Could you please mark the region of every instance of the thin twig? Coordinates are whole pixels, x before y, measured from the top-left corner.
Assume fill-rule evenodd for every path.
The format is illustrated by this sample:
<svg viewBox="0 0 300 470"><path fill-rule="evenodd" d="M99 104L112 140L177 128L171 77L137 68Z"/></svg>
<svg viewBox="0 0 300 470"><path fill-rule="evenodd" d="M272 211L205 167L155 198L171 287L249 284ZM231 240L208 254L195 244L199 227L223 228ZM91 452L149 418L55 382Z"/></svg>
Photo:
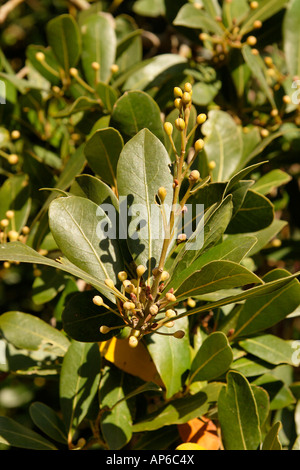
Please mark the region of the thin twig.
<svg viewBox="0 0 300 470"><path fill-rule="evenodd" d="M0 24L3 24L10 13L12 11L20 4L24 2L26 0L8 0L4 5L0 7Z"/></svg>

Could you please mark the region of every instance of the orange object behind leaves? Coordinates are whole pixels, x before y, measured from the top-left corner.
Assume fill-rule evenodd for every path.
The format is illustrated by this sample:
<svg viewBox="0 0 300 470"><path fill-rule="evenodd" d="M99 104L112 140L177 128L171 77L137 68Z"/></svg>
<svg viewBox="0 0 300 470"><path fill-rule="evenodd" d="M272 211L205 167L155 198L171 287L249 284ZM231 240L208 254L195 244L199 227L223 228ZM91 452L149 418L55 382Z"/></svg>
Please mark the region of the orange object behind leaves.
<svg viewBox="0 0 300 470"><path fill-rule="evenodd" d="M208 450L219 450L221 442L218 434L216 425L210 420L202 416L201 420L197 418L191 420L184 424L178 425L178 430L183 443L195 443L204 448Z"/></svg>
<svg viewBox="0 0 300 470"><path fill-rule="evenodd" d="M152 382L164 388L164 386L162 381L147 349L141 342L136 348L130 348L127 340L114 338L105 342L101 342L99 347L101 355L105 357L110 362L123 371L138 377L147 382Z"/></svg>

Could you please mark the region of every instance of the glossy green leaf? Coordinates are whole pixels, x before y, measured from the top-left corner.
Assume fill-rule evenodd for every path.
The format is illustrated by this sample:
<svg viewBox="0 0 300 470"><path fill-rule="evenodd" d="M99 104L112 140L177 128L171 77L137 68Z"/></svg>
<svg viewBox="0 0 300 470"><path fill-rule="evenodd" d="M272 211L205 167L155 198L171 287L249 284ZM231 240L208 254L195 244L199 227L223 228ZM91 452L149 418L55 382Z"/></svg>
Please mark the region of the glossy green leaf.
<svg viewBox="0 0 300 470"><path fill-rule="evenodd" d="M299 33L300 29L300 6L298 0L292 0L288 3L283 22L284 48L284 52L289 73L293 77L300 77L300 37Z"/></svg>
<svg viewBox="0 0 300 470"><path fill-rule="evenodd" d="M185 332L184 338L180 339L175 338L172 336L165 336L158 334L154 334L147 336L147 346L154 363L159 374L166 387L166 399L170 398L182 389L185 375L190 367L191 359L190 349L188 335L188 322L186 318L182 318L176 322L174 327L170 328L163 327L158 330L159 332L166 333L172 333L180 329Z"/></svg>
<svg viewBox="0 0 300 470"><path fill-rule="evenodd" d="M117 450L121 448L131 439L132 433L132 421L131 414L126 401L124 399L125 395L124 388L126 377L124 373L116 368L107 367L104 372L101 378L99 394L102 408L108 407L110 410L102 414L101 423L101 430L110 450Z"/></svg>
<svg viewBox="0 0 300 470"><path fill-rule="evenodd" d="M164 143L164 135L162 123L160 115L160 109L154 100L146 93L142 91L131 91L129 92L125 92L117 101L114 106L111 118L111 125L120 131L125 140L127 140L135 135L144 128L146 128L150 131Z"/></svg>
<svg viewBox="0 0 300 470"><path fill-rule="evenodd" d="M266 390L270 398L270 410L279 410L287 407L295 403L296 401L289 387L276 377L270 374L264 374L255 380L253 383L262 387Z"/></svg>
<svg viewBox="0 0 300 470"><path fill-rule="evenodd" d="M193 360L188 381L190 383L198 381L212 380L224 374L228 369L233 359L233 354L227 338L225 334L221 332L214 332L207 337L204 341Z"/></svg>
<svg viewBox="0 0 300 470"><path fill-rule="evenodd" d="M52 202L49 209L49 222L51 231L56 242L60 249L70 262L84 271L100 280L111 279L115 282L117 281L117 273L122 270L123 265L118 242L111 233L104 239L105 231L111 224L110 220L101 208L87 199L75 196L58 198ZM105 227L101 227L104 222Z"/></svg>
<svg viewBox="0 0 300 470"><path fill-rule="evenodd" d="M48 406L40 402L35 402L30 405L29 411L31 418L36 426L42 431L49 437L54 440L61 443L66 444L67 442L67 437L66 430L63 423L56 412Z"/></svg>
<svg viewBox="0 0 300 470"><path fill-rule="evenodd" d="M160 212L155 203L155 199L158 189L162 186L166 187L167 193L165 204L170 207L172 202L172 177L168 169L169 157L165 148L159 140L149 130L144 129L126 144L120 155L117 171L118 190L120 198L127 198L127 207L133 217L128 220L128 234L127 241L129 249L137 265L142 264L151 271L157 264L160 256L163 241L162 236L162 221Z"/></svg>
<svg viewBox="0 0 300 470"><path fill-rule="evenodd" d="M280 232L287 224L287 222L282 220L274 219L273 221L267 228L251 233L257 240L257 242L248 254L248 256L252 256L257 253L266 246L268 242Z"/></svg>
<svg viewBox="0 0 300 470"><path fill-rule="evenodd" d="M7 232L13 230L20 232L23 227L26 223L30 213L31 206L30 187L27 175L23 174L24 175L15 175L5 180L0 189L0 220L5 219L7 210L14 210L14 218L10 220L10 222L7 228Z"/></svg>
<svg viewBox="0 0 300 470"><path fill-rule="evenodd" d="M262 446L262 450L276 450L274 451L282 450L282 446L279 439L279 431L281 430L282 426L281 422L276 422L271 428L268 432L264 439Z"/></svg>
<svg viewBox="0 0 300 470"><path fill-rule="evenodd" d="M14 311L3 313L0 317L0 328L5 338L15 346L19 348L33 350L41 349L57 356L64 356L68 349L69 345L69 341L64 334L42 320L30 314Z"/></svg>
<svg viewBox="0 0 300 470"><path fill-rule="evenodd" d="M235 20L238 24L248 15L250 9L247 0L234 0L230 2L225 2L224 1L222 11L223 9L223 20L224 24L226 27L231 26Z"/></svg>
<svg viewBox="0 0 300 470"><path fill-rule="evenodd" d="M105 83L101 82L97 84L96 88L96 92L101 101L102 101L104 109L108 112L111 113L114 105L118 98L118 92L111 86Z"/></svg>
<svg viewBox="0 0 300 470"><path fill-rule="evenodd" d="M177 299L182 299L205 294L223 289L230 289L253 283L261 283L260 278L250 271L242 266L231 261L212 261L200 269L189 276L175 291Z"/></svg>
<svg viewBox="0 0 300 470"><path fill-rule="evenodd" d="M60 85L59 69L59 65L50 48L45 48L41 46L34 45L30 45L26 50L26 55L29 61L40 74L48 80L49 80L51 84L56 85ZM38 52L42 52L45 56L45 60L46 66L43 65L43 62L37 60L36 55Z"/></svg>
<svg viewBox="0 0 300 470"><path fill-rule="evenodd" d="M59 63L68 74L70 68L76 66L81 52L81 39L79 29L76 22L72 16L68 14L64 14L51 19L47 25L47 34L48 42L51 47L54 54Z"/></svg>
<svg viewBox="0 0 300 470"><path fill-rule="evenodd" d="M238 167L242 154L242 141L238 127L232 117L226 112L219 110L213 110L208 112L208 119L202 126L202 131L205 136L205 151L209 162L214 161L216 166L212 173L214 181L224 181L228 179Z"/></svg>
<svg viewBox="0 0 300 470"><path fill-rule="evenodd" d="M289 182L291 180L291 176L278 168L267 173L260 178L256 182L252 188L252 190L264 195L268 194L274 189Z"/></svg>
<svg viewBox="0 0 300 470"><path fill-rule="evenodd" d="M86 79L92 87L98 82L106 82L109 78L111 74L111 66L115 63L117 42L116 39L116 35L109 19L103 15L97 14L88 17L81 26L82 40L82 55L81 60ZM93 62L99 63L100 67L96 72L92 67Z"/></svg>
<svg viewBox="0 0 300 470"><path fill-rule="evenodd" d="M178 13L173 23L176 26L183 26L188 28L203 29L212 33L222 35L222 29L216 20L212 18L210 14L200 9L189 3L181 8Z"/></svg>
<svg viewBox="0 0 300 470"><path fill-rule="evenodd" d="M67 106L63 109L55 113L54 117L57 118L62 118L71 116L74 114L87 111L92 111L90 112L96 111L101 109L98 101L88 97L82 96L78 98L77 98L71 105Z"/></svg>
<svg viewBox="0 0 300 470"><path fill-rule="evenodd" d="M64 421L68 434L68 442L72 439L73 434L86 415L98 389L100 377L100 367L101 361L99 349L97 344L84 343L73 341L70 346L67 353L64 358L61 371L59 388L60 392L60 403Z"/></svg>
<svg viewBox="0 0 300 470"><path fill-rule="evenodd" d="M62 317L63 327L66 334L77 341L84 342L95 342L106 341L120 332L120 329L116 329L104 335L99 330L102 325L110 327L115 327L124 324L123 320L118 316L104 307L100 307L93 304L93 298L98 292L91 290L74 294L67 303L63 312ZM112 309L117 309L110 301L105 299L105 303Z"/></svg>
<svg viewBox="0 0 300 470"><path fill-rule="evenodd" d="M263 360L272 364L278 364L285 363L293 365L292 356L294 351L290 343L276 336L269 334L265 334L267 335L263 335L245 339L246 340L239 341L239 345L246 351L254 356L258 357Z"/></svg>
<svg viewBox="0 0 300 470"><path fill-rule="evenodd" d="M266 422L269 415L270 409L270 401L268 393L262 387L252 384L251 383L251 388L256 402L259 420L260 427L262 430L262 428Z"/></svg>
<svg viewBox="0 0 300 470"><path fill-rule="evenodd" d="M141 39L142 30L138 28L133 18L125 14L121 14L115 18L117 41L116 63L119 67L119 71L122 73L127 71L134 65L142 61L142 37Z"/></svg>
<svg viewBox="0 0 300 470"><path fill-rule="evenodd" d="M152 17L156 17L162 15L164 15L165 11L165 5L163 0L138 0L134 3L133 10L134 12L139 15L143 16Z"/></svg>
<svg viewBox="0 0 300 470"><path fill-rule="evenodd" d="M116 172L118 160L123 147L123 141L122 137L118 131L111 127L101 129L95 132L92 137L88 140L84 150L86 158L93 171L105 181L115 187L116 187Z"/></svg>
<svg viewBox="0 0 300 470"><path fill-rule="evenodd" d="M68 277L62 273L55 271L57 270L47 268L42 270L41 275L35 278L32 287L32 298L35 304L40 305L46 303L50 301L57 296L59 292L63 290L68 280Z"/></svg>
<svg viewBox="0 0 300 470"><path fill-rule="evenodd" d="M240 313L235 331L233 336L235 338L255 333L269 328L284 319L289 313L293 312L300 302L300 286L298 281L295 278L293 281L275 292L260 297L249 299L247 301L244 305ZM263 279L267 283L283 277L288 276L288 272L284 270L278 269L267 274Z"/></svg>
<svg viewBox="0 0 300 470"><path fill-rule="evenodd" d="M115 195L111 188L101 180L91 175L86 174L82 174L75 178L75 180L70 189L70 191L73 195L81 197L85 197L93 202L98 205L105 204L112 204L118 211L118 200Z"/></svg>
<svg viewBox="0 0 300 470"><path fill-rule="evenodd" d="M4 416L0 416L0 442L15 447L36 450L58 450L55 446L37 433L13 420L12 418Z"/></svg>
<svg viewBox="0 0 300 470"><path fill-rule="evenodd" d="M264 196L249 189L246 194L242 205L239 209L227 228L227 233L243 233L254 232L266 228L273 222L274 216L274 208L271 202Z"/></svg>
<svg viewBox="0 0 300 470"><path fill-rule="evenodd" d="M240 30L240 34L243 35L253 30L253 23L258 20L262 21L262 22L273 16L283 8L287 2L287 0L272 0L271 2L268 0L262 0L259 3L259 7L251 11L242 25Z"/></svg>
<svg viewBox="0 0 300 470"><path fill-rule="evenodd" d="M250 385L245 377L241 374L231 370L227 375L227 385L221 390L218 401L218 415L220 422L223 442L226 450L257 450L260 444L261 438L258 413L256 402Z"/></svg>
<svg viewBox="0 0 300 470"><path fill-rule="evenodd" d="M260 359L250 357L246 356L248 357L243 357L233 362L231 369L238 371L246 377L253 377L261 375L270 371L274 366L269 363L260 360Z"/></svg>

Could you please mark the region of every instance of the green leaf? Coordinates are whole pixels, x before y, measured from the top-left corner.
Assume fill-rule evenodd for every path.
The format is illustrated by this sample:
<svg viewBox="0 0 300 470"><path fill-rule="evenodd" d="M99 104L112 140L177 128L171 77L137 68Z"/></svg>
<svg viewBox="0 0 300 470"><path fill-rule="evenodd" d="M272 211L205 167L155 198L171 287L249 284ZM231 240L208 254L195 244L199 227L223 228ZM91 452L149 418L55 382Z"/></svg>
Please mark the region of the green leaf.
<svg viewBox="0 0 300 470"><path fill-rule="evenodd" d="M75 196L71 196L66 198L64 197L53 200L49 208L49 222L51 231L58 246L71 263L98 279L103 281L108 278L112 279L116 284L117 280L117 273L122 270L123 265L118 242L112 235L104 239L103 231L98 224L102 225L104 220L106 227L110 227L111 221L100 207L87 199ZM102 217L100 223L97 217Z"/></svg>
<svg viewBox="0 0 300 470"><path fill-rule="evenodd" d="M79 29L76 22L72 16L68 14L63 14L52 19L47 25L47 34L48 42L56 58L67 74L68 74L71 67L75 67L79 59L81 52L81 39Z"/></svg>
<svg viewBox="0 0 300 470"><path fill-rule="evenodd" d="M270 293L256 298L248 299L241 310L237 323L235 331L232 338L253 334L271 327L285 318L289 313L293 312L300 302L300 286L298 281L295 279L274 293ZM288 271L277 269L266 275L263 279L266 283L288 276Z"/></svg>
<svg viewBox="0 0 300 470"><path fill-rule="evenodd" d="M143 51L141 33L142 35L142 29L137 29L137 25L132 17L128 16L125 14L121 14L115 18L116 29L117 39L118 39L116 57L116 62L119 67L120 73L128 71L131 67L138 63L141 63Z"/></svg>
<svg viewBox="0 0 300 470"><path fill-rule="evenodd" d="M270 334L259 336L239 341L239 345L245 350L249 353L263 360L272 364L278 364L285 363L293 365L292 356L294 351L290 343L282 339Z"/></svg>
<svg viewBox="0 0 300 470"><path fill-rule="evenodd" d="M75 180L70 189L70 191L73 195L81 197L85 197L93 202L98 206L105 203L112 204L117 211L119 207L119 202L111 188L106 184L102 181L95 177L87 174L83 174L76 177Z"/></svg>
<svg viewBox="0 0 300 470"><path fill-rule="evenodd" d="M247 17L244 23L243 23L239 32L242 36L253 30L253 25L255 21L259 20L263 22L267 19L273 16L283 8L287 2L287 0L272 0L270 3L270 0L263 0L259 2L259 7L251 11Z"/></svg>
<svg viewBox="0 0 300 470"><path fill-rule="evenodd" d="M98 82L104 82L108 81L111 74L111 66L115 63L117 42L115 32L109 19L103 15L97 14L88 17L81 26L82 38L82 58L81 56L82 66L88 83L93 87ZM95 71L92 67L93 62L99 63L100 67L98 71Z"/></svg>
<svg viewBox="0 0 300 470"><path fill-rule="evenodd" d="M52 116L55 118L60 118L69 117L73 115L74 114L87 111L92 111L90 112L96 111L101 109L98 101L89 97L81 96L81 97L77 98L72 104L57 112Z"/></svg>
<svg viewBox="0 0 300 470"><path fill-rule="evenodd" d="M10 418L5 416L0 416L0 442L15 447L36 450L57 450L57 448L51 443L35 432L20 424Z"/></svg>
<svg viewBox="0 0 300 470"><path fill-rule="evenodd" d="M219 79L214 82L209 83L201 82L196 82L193 86L193 103L199 106L207 106L212 103L222 86L222 83Z"/></svg>
<svg viewBox="0 0 300 470"><path fill-rule="evenodd" d="M102 325L110 327L115 327L124 324L123 320L104 307L100 307L93 304L93 298L96 294L96 291L79 292L72 296L66 305L62 315L63 328L66 334L77 341L84 342L95 342L106 341L120 332L120 329L116 329L104 335L99 330ZM115 305L105 299L105 303L111 308L116 309Z"/></svg>
<svg viewBox="0 0 300 470"><path fill-rule="evenodd" d="M257 450L260 444L261 437L260 432L258 412L255 399L249 383L246 378L239 373L231 370L227 375L227 385L220 391L218 402L218 415L220 422L223 441L226 450Z"/></svg>
<svg viewBox="0 0 300 470"><path fill-rule="evenodd" d="M222 11L223 9L223 21L225 26L227 27L232 25L234 21L239 24L248 14L250 9L247 0L234 0L230 2L225 2L224 1Z"/></svg>
<svg viewBox="0 0 300 470"><path fill-rule="evenodd" d="M120 200L126 198L128 210L133 211L128 226L127 244L136 264L143 264L150 272L158 263L163 242L162 233L162 220L160 212L155 203L155 198L159 188L163 185L168 193L164 203L171 208L172 201L172 177L168 168L170 161L166 149L158 139L149 130L144 129L126 144L120 155L117 172L118 189ZM140 230L136 229L140 226Z"/></svg>
<svg viewBox="0 0 300 470"><path fill-rule="evenodd" d="M132 433L132 421L131 414L126 401L124 399L125 395L124 388L126 377L124 373L116 368L111 367L107 367L101 378L99 392L102 408L109 406L110 410L102 414L101 423L101 430L110 450L117 450L121 448L131 439Z"/></svg>
<svg viewBox="0 0 300 470"><path fill-rule="evenodd" d="M111 118L111 126L119 130L123 136L125 140L128 140L146 127L150 131L164 143L164 135L162 123L160 115L160 109L154 100L146 93L142 91L130 91L124 93L117 101L114 106Z"/></svg>
<svg viewBox="0 0 300 470"><path fill-rule="evenodd" d="M267 228L251 233L257 240L257 242L247 255L250 256L250 257L257 253L266 246L268 242L280 232L287 224L287 222L276 219L273 220L273 221Z"/></svg>
<svg viewBox="0 0 300 470"><path fill-rule="evenodd" d="M118 160L124 144L122 137L116 129L109 127L96 131L93 135L87 142L84 150L87 161L92 170L106 182L115 187L117 186L116 181L116 172Z"/></svg>
<svg viewBox="0 0 300 470"><path fill-rule="evenodd" d="M231 261L212 261L200 269L189 276L179 287L175 292L178 300L186 298L205 294L223 289L230 289L253 283L261 283L262 281L252 272L240 265Z"/></svg>
<svg viewBox="0 0 300 470"><path fill-rule="evenodd" d="M260 429L263 429L262 428L266 422L269 415L270 409L270 401L268 393L262 387L252 384L251 383L251 388L256 402L259 420L260 425Z"/></svg>
<svg viewBox="0 0 300 470"><path fill-rule="evenodd" d="M14 210L14 218L10 220L6 231L15 230L20 232L23 227L26 223L30 213L31 206L30 187L27 175L23 174L24 175L15 175L5 180L0 189L0 220L5 219L7 215L5 215L8 210Z"/></svg>
<svg viewBox="0 0 300 470"><path fill-rule="evenodd" d="M252 190L264 195L268 194L274 189L289 182L292 179L290 175L286 173L279 169L276 169L269 172L264 175L256 182L252 188Z"/></svg>
<svg viewBox="0 0 300 470"><path fill-rule="evenodd" d="M100 369L101 361L99 349L97 344L82 343L73 341L70 346L67 353L64 358L61 371L60 380L60 400L63 417L68 433L68 441L70 441L76 429L85 417L93 400L98 388L100 377Z"/></svg>
<svg viewBox="0 0 300 470"><path fill-rule="evenodd" d="M105 83L99 82L96 87L96 92L103 104L104 108L107 112L111 113L114 105L118 98L118 92L111 86Z"/></svg>
<svg viewBox="0 0 300 470"><path fill-rule="evenodd" d="M271 428L268 432L264 439L262 446L262 450L274 450L279 451L277 450L282 450L282 447L279 438L279 431L281 430L282 426L281 422L276 422Z"/></svg>
<svg viewBox="0 0 300 470"><path fill-rule="evenodd" d="M272 89L269 87L266 76L265 71L266 73L266 67L263 60L260 55L254 55L250 46L244 45L242 48L242 53L245 61L251 70L253 75L256 79L258 81L259 85L267 97L273 109L276 109L276 106ZM270 4L269 0L267 4Z"/></svg>
<svg viewBox="0 0 300 470"><path fill-rule="evenodd" d="M162 15L164 15L165 11L165 5L163 0L138 0L134 3L133 10L134 12L139 15L143 16L152 17L156 17Z"/></svg>
<svg viewBox="0 0 300 470"><path fill-rule="evenodd" d="M203 29L212 33L219 35L223 34L222 28L214 18L212 18L210 14L198 8L193 5L188 3L181 8L178 13L173 23L176 26L183 26L189 28L199 29Z"/></svg>
<svg viewBox="0 0 300 470"><path fill-rule="evenodd" d="M205 151L209 162L214 161L216 166L212 173L214 181L225 181L234 173L240 161L242 154L242 141L238 126L229 114L220 110L213 110L208 112L208 119L202 126L201 130L205 136Z"/></svg>
<svg viewBox="0 0 300 470"><path fill-rule="evenodd" d="M243 357L233 362L231 369L235 370L247 377L253 377L261 375L270 371L270 370L275 367L270 364L255 358L251 358L247 357Z"/></svg>
<svg viewBox="0 0 300 470"><path fill-rule="evenodd" d="M61 443L66 444L67 442L67 437L66 430L63 423L57 414L53 409L46 405L40 402L35 402L30 405L29 411L31 418L36 426L42 431L49 437L54 440Z"/></svg>
<svg viewBox="0 0 300 470"><path fill-rule="evenodd" d="M185 375L186 375L191 363L191 358L188 334L188 322L186 318L180 319L182 320L177 321L174 327L170 328L163 327L159 329L159 332L168 333L173 333L179 329L185 332L185 336L181 339L177 339L172 336L166 336L158 334L148 335L147 337L147 346L154 363L163 382L166 388L166 399L170 398L182 389Z"/></svg>
<svg viewBox="0 0 300 470"><path fill-rule="evenodd" d="M269 226L273 222L274 216L274 208L271 202L264 196L252 190L248 190L242 205L239 209L227 228L227 233L241 233L256 232Z"/></svg>
<svg viewBox="0 0 300 470"><path fill-rule="evenodd" d="M288 386L283 383L282 381L270 374L264 374L254 381L253 383L262 387L266 390L270 398L270 410L277 410L285 408L293 404L295 404L296 400Z"/></svg>
<svg viewBox="0 0 300 470"><path fill-rule="evenodd" d="M292 0L288 2L288 3L283 22L283 45L286 62L289 73L291 77L299 77L300 75L300 8L299 2L296 0Z"/></svg>
<svg viewBox="0 0 300 470"><path fill-rule="evenodd" d="M49 302L54 298L64 289L66 284L68 280L68 276L55 270L46 268L47 269L43 269L41 275L35 278L32 287L32 299L36 305L40 305Z"/></svg>
<svg viewBox="0 0 300 470"><path fill-rule="evenodd" d="M64 356L68 349L70 343L69 342L65 335L42 320L30 314L14 311L3 313L0 317L0 328L5 338L15 346L22 349L36 350L41 349L57 356Z"/></svg>
<svg viewBox="0 0 300 470"><path fill-rule="evenodd" d="M56 60L51 49L49 48L45 48L41 46L33 45L29 45L26 51L26 55L28 59L35 69L53 85L59 85L61 82L59 75L59 65ZM45 56L45 60L42 62L36 59L36 54L41 51ZM46 64L46 66L43 65L44 61Z"/></svg>
<svg viewBox="0 0 300 470"><path fill-rule="evenodd" d="M228 342L228 340L225 334L221 332L214 332L207 337L204 341L193 360L188 381L190 383L198 381L210 380L215 379L225 373L228 369L233 359L233 354Z"/></svg>

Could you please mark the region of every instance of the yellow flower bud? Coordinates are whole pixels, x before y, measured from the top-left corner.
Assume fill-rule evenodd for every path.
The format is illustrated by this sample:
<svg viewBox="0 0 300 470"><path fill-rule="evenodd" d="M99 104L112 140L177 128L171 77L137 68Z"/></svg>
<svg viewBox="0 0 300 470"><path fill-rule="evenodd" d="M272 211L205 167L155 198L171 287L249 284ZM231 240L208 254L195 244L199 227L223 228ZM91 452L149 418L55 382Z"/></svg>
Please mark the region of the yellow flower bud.
<svg viewBox="0 0 300 470"><path fill-rule="evenodd" d="M255 36L250 36L246 39L248 40L246 41L248 45L253 46L257 43L257 40Z"/></svg>
<svg viewBox="0 0 300 470"><path fill-rule="evenodd" d="M70 68L69 72L72 77L74 77L78 76L78 70L76 68L72 67L73 68Z"/></svg>
<svg viewBox="0 0 300 470"><path fill-rule="evenodd" d="M92 62L91 67L92 65L93 70L98 71L100 68L100 64L97 62Z"/></svg>
<svg viewBox="0 0 300 470"><path fill-rule="evenodd" d="M9 210L5 213L7 214L5 214L7 219L12 219L14 216L14 212L13 210Z"/></svg>
<svg viewBox="0 0 300 470"><path fill-rule="evenodd" d="M195 183L200 179L200 174L198 170L194 170L190 173L189 178L190 182Z"/></svg>
<svg viewBox="0 0 300 470"><path fill-rule="evenodd" d="M132 283L132 282L128 280L124 280L126 281L123 281L123 285L125 289L126 293L132 293L134 291L135 287Z"/></svg>
<svg viewBox="0 0 300 470"><path fill-rule="evenodd" d="M170 136L172 135L173 131L173 127L171 123L169 122L165 122L164 125L164 129L167 135Z"/></svg>
<svg viewBox="0 0 300 470"><path fill-rule="evenodd" d="M115 285L114 287L114 281L113 283L112 279L106 279L105 281L105 285L110 288L113 289L114 289Z"/></svg>
<svg viewBox="0 0 300 470"><path fill-rule="evenodd" d="M198 153L199 152L203 150L204 146L204 140L202 139L198 139L195 143L194 147L196 152Z"/></svg>
<svg viewBox="0 0 300 470"><path fill-rule="evenodd" d="M167 194L167 190L163 187L160 187L158 191L158 195L161 202L163 203L165 199Z"/></svg>
<svg viewBox="0 0 300 470"><path fill-rule="evenodd" d="M183 93L180 87L175 87L174 90L174 94L175 98L179 98L177 97L181 98L183 94Z"/></svg>
<svg viewBox="0 0 300 470"><path fill-rule="evenodd" d="M259 20L255 20L253 24L253 27L256 29L258 29L262 27L262 22Z"/></svg>
<svg viewBox="0 0 300 470"><path fill-rule="evenodd" d="M269 131L266 129L261 129L260 133L262 137L268 137L269 135Z"/></svg>
<svg viewBox="0 0 300 470"><path fill-rule="evenodd" d="M12 230L8 232L8 236L11 242L16 241L18 240L18 236L19 236L18 232L14 230Z"/></svg>
<svg viewBox="0 0 300 470"><path fill-rule="evenodd" d="M118 72L119 70L119 66L117 64L113 64L111 67L111 72L114 74Z"/></svg>
<svg viewBox="0 0 300 470"><path fill-rule="evenodd" d="M40 62L44 61L45 59L45 54L42 52L38 52L35 54L35 58Z"/></svg>
<svg viewBox="0 0 300 470"><path fill-rule="evenodd" d="M136 269L136 271L138 278L142 277L146 270L146 269L143 265L139 265Z"/></svg>
<svg viewBox="0 0 300 470"><path fill-rule="evenodd" d="M282 99L285 104L289 104L291 103L291 99L289 95L284 95Z"/></svg>
<svg viewBox="0 0 300 470"><path fill-rule="evenodd" d="M130 347L133 348L137 347L138 343L138 339L134 336L130 336L128 342Z"/></svg>
<svg viewBox="0 0 300 470"><path fill-rule="evenodd" d="M17 155L15 154L11 154L10 156L9 154L8 161L9 163L13 165L18 163L18 159L19 160Z"/></svg>
<svg viewBox="0 0 300 470"><path fill-rule="evenodd" d="M174 310L170 309L169 309L165 312L165 317L170 318L174 318L172 317L176 316L176 312Z"/></svg>
<svg viewBox="0 0 300 470"><path fill-rule="evenodd" d="M269 67L273 65L273 61L271 57L269 56L268 56L264 58L264 61L267 66L269 66Z"/></svg>
<svg viewBox="0 0 300 470"><path fill-rule="evenodd" d="M209 170L211 170L211 171L215 169L216 167L216 162L212 160L212 162L211 160L208 164Z"/></svg>
<svg viewBox="0 0 300 470"><path fill-rule="evenodd" d="M102 325L99 330L100 330L100 333L105 334L106 334L112 329L107 326L103 325Z"/></svg>
<svg viewBox="0 0 300 470"><path fill-rule="evenodd" d="M167 301L170 302L174 302L176 301L176 297L175 295L171 293L167 293L166 296Z"/></svg>
<svg viewBox="0 0 300 470"><path fill-rule="evenodd" d="M173 321L168 322L164 323L164 326L168 328L172 328L174 326L175 322Z"/></svg>
<svg viewBox="0 0 300 470"><path fill-rule="evenodd" d="M6 260L3 264L3 266L6 270L7 269L10 267L10 263L7 261Z"/></svg>
<svg viewBox="0 0 300 470"><path fill-rule="evenodd" d="M184 91L190 93L192 91L192 87L191 83L187 82L188 83L185 83L184 87Z"/></svg>
<svg viewBox="0 0 300 470"><path fill-rule="evenodd" d="M7 219L2 219L0 222L1 227L6 228L9 224L9 220Z"/></svg>
<svg viewBox="0 0 300 470"><path fill-rule="evenodd" d="M14 140L19 139L21 135L19 130L13 130L11 133L11 138Z"/></svg>
<svg viewBox="0 0 300 470"><path fill-rule="evenodd" d="M134 310L135 308L135 304L133 302L127 301L125 303L124 301L123 308L126 310Z"/></svg>
<svg viewBox="0 0 300 470"><path fill-rule="evenodd" d="M185 128L185 121L181 118L177 118L175 121L175 127L176 127L178 131L183 131Z"/></svg>
<svg viewBox="0 0 300 470"><path fill-rule="evenodd" d="M122 271L118 273L118 279L122 282L126 280L128 276L126 272L124 271Z"/></svg>
<svg viewBox="0 0 300 470"><path fill-rule="evenodd" d="M170 276L168 272L167 271L163 271L161 275L161 281L163 281L163 282L169 279Z"/></svg>
<svg viewBox="0 0 300 470"><path fill-rule="evenodd" d="M187 303L187 305L191 308L195 308L196 304L196 301L194 299L190 298L188 298Z"/></svg>
<svg viewBox="0 0 300 470"><path fill-rule="evenodd" d="M182 99L182 103L186 105L189 105L187 104L191 103L192 98L190 93L186 92L184 92L184 93L181 99Z"/></svg>
<svg viewBox="0 0 300 470"><path fill-rule="evenodd" d="M22 229L22 233L25 235L28 235L30 231L30 228L28 226L24 226Z"/></svg>
<svg viewBox="0 0 300 470"><path fill-rule="evenodd" d="M272 109L270 113L271 116L274 117L278 116L278 110L276 109Z"/></svg>
<svg viewBox="0 0 300 470"><path fill-rule="evenodd" d="M196 121L198 125L200 125L204 123L206 121L207 117L205 113L202 113L197 116L197 121Z"/></svg>
<svg viewBox="0 0 300 470"><path fill-rule="evenodd" d="M102 306L104 302L102 297L98 295L97 295L93 297L93 303L97 306Z"/></svg>
<svg viewBox="0 0 300 470"><path fill-rule="evenodd" d="M251 1L250 6L251 10L252 8L253 10L258 8L259 4L257 1Z"/></svg>
<svg viewBox="0 0 300 470"><path fill-rule="evenodd" d="M157 305L152 305L149 309L150 314L154 316L155 315L157 314L159 310Z"/></svg>
<svg viewBox="0 0 300 470"><path fill-rule="evenodd" d="M177 98L174 100L174 104L175 108L179 109L180 110L182 106L182 102L181 98Z"/></svg>
<svg viewBox="0 0 300 470"><path fill-rule="evenodd" d="M251 52L252 54L256 56L259 55L259 51L257 49L253 48L252 47Z"/></svg>

